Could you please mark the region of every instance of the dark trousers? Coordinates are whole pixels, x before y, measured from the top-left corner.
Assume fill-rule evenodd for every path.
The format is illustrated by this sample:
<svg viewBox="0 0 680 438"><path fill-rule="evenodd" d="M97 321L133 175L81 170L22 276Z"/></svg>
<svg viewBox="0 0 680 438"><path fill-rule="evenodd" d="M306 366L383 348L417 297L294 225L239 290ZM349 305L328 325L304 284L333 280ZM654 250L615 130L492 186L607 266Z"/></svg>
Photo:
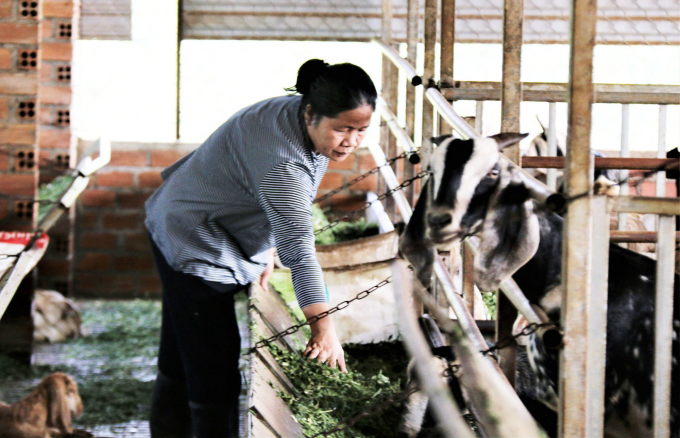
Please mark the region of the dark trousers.
<svg viewBox="0 0 680 438"><path fill-rule="evenodd" d="M222 287L220 292L196 276L179 272L171 268L158 248L152 240L151 244L163 289L162 322L158 366L159 372L154 393L150 422L153 438L186 437L193 435L200 438L238 436L238 411L241 382L239 363L241 341L234 308L234 294L243 287L238 285Z"/></svg>

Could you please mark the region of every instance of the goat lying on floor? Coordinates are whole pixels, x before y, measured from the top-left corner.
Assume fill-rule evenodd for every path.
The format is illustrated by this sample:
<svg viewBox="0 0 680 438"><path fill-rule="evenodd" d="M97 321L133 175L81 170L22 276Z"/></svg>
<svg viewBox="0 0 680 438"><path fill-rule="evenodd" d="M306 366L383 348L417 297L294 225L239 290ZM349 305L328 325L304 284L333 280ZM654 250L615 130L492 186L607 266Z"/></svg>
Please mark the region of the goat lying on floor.
<svg viewBox="0 0 680 438"><path fill-rule="evenodd" d="M556 214L542 210L534 203L516 170L500 159L500 151L526 137L520 134L499 134L490 138L463 141L446 135L433 140L439 144L430 161L432 176L424 186L412 218L400 239L400 249L415 268L417 277L425 286L429 285L436 248L445 249L468 236L476 236L480 238L479 255L475 260L475 281L480 290L496 290L504 280L512 276L531 303L539 306L554 321L559 322L561 304L562 218ZM605 432L610 437L652 436L653 405L654 316L656 261L612 243L609 254L606 364L605 375ZM538 336L531 336L528 348L529 359L537 377L537 392L547 406L556 406L558 382L558 351L544 349ZM679 358L680 302L679 279L676 275L674 289L674 308L672 358L672 382L680 379ZM680 385L674 384L671 396L671 437L680 437Z"/></svg>
<svg viewBox="0 0 680 438"><path fill-rule="evenodd" d="M76 383L71 376L61 373L53 373L42 380L33 392L12 405L8 405L0 402L0 437L7 438L54 438L73 434L72 417L82 415L83 407ZM86 432L80 431L78 437L93 436Z"/></svg>
<svg viewBox="0 0 680 438"><path fill-rule="evenodd" d="M67 339L80 337L84 334L81 328L81 319L79 310L73 301L65 297L58 292L54 291L38 289L35 294L31 309L32 317L34 324L34 340L38 342L48 342L52 343L61 342Z"/></svg>

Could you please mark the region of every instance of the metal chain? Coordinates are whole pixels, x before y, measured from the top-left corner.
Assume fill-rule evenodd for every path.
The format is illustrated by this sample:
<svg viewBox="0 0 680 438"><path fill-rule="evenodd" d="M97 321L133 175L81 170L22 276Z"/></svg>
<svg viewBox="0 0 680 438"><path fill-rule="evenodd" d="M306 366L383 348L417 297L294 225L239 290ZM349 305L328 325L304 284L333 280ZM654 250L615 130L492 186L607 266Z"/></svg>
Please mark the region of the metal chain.
<svg viewBox="0 0 680 438"><path fill-rule="evenodd" d="M555 326L556 324L552 322L540 323L542 324L532 323L528 324L521 332L516 335L507 337L497 342L497 343L486 350L480 351L484 355L493 355L493 352L506 348L511 345L514 340L520 337L528 336L535 333L538 329L542 327Z"/></svg>
<svg viewBox="0 0 680 438"><path fill-rule="evenodd" d="M412 184L415 180L423 178L429 174L429 171L423 170L414 177L406 180L399 185L377 197L374 201L365 203L362 207L332 221L327 225L315 231L313 235L318 235L336 226L345 219L348 219L354 215L371 207L375 203L379 202L394 194L396 192Z"/></svg>
<svg viewBox="0 0 680 438"><path fill-rule="evenodd" d="M378 166L363 174L358 177L351 180L345 184L315 199L313 203L319 203L327 199L353 185L359 182L380 171L382 167L388 166L399 160L407 157L412 154L408 152L404 152L399 155L389 159L382 165Z"/></svg>
<svg viewBox="0 0 680 438"><path fill-rule="evenodd" d="M320 313L310 318L304 323L294 325L266 339L259 341L243 355L248 355L254 353L259 348L265 347L281 338L294 333L304 326L313 324L326 317L349 306L352 302L364 299L374 292L378 289L392 282L392 278L391 276L368 289L361 291L352 299L341 302L334 307L326 311Z"/></svg>

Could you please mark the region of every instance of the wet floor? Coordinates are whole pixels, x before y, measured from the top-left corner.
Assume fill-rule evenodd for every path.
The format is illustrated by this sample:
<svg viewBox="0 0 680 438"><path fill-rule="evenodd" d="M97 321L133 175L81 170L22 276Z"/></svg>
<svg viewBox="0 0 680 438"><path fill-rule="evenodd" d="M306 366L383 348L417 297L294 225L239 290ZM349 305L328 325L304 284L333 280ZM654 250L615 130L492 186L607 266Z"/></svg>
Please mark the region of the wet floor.
<svg viewBox="0 0 680 438"><path fill-rule="evenodd" d="M88 320L85 316L83 325L87 328L91 342L79 343L72 341L60 344L36 344L33 351L32 361L33 371L29 377L23 378L17 377L23 373L17 373L5 379L0 378L0 400L12 403L29 394L46 375L53 371L64 371L73 376L77 381L83 397L84 409L87 414L88 406L86 401L90 399L90 413L94 410L121 409L126 411L129 421L96 423L96 417L90 417L86 424L80 424L75 419L73 427L86 429L96 437L107 438L150 438L149 424L146 418L151 397L151 390L156 374L156 359L154 351L148 349L138 356L127 352L117 359L115 352L108 351L106 355L97 355L100 345L96 340L115 332L119 329L104 317L108 324L101 325L97 324L85 325ZM106 406L106 400L111 396L104 394L99 398L96 387L92 388L93 384L106 386L110 379L112 385L118 383L112 391L130 392L129 387L135 389L125 398L127 404ZM78 303L86 317L97 322L99 317L96 312L110 312L111 307L116 308L116 302L84 301ZM249 348L249 337L246 316L247 302L245 298L236 302L243 348ZM241 436L245 435L245 417L246 403L244 378L244 394L241 398L242 409ZM117 365L125 370L123 378L119 372L111 375L111 369L118 370ZM117 417L115 411L112 416L103 411L101 418ZM240 367L245 371L245 360ZM152 324L161 322L157 318ZM122 325L130 322L123 320ZM120 359L120 364L114 363Z"/></svg>

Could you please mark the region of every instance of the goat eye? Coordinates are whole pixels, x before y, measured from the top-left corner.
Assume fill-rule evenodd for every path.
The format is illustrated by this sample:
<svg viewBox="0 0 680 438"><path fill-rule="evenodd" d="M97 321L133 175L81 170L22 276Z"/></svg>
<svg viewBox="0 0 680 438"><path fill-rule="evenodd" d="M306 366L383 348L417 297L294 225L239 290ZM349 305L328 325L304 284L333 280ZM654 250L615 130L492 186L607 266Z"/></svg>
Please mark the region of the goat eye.
<svg viewBox="0 0 680 438"><path fill-rule="evenodd" d="M500 174L500 170L498 169L492 169L487 175L487 177L496 177Z"/></svg>

